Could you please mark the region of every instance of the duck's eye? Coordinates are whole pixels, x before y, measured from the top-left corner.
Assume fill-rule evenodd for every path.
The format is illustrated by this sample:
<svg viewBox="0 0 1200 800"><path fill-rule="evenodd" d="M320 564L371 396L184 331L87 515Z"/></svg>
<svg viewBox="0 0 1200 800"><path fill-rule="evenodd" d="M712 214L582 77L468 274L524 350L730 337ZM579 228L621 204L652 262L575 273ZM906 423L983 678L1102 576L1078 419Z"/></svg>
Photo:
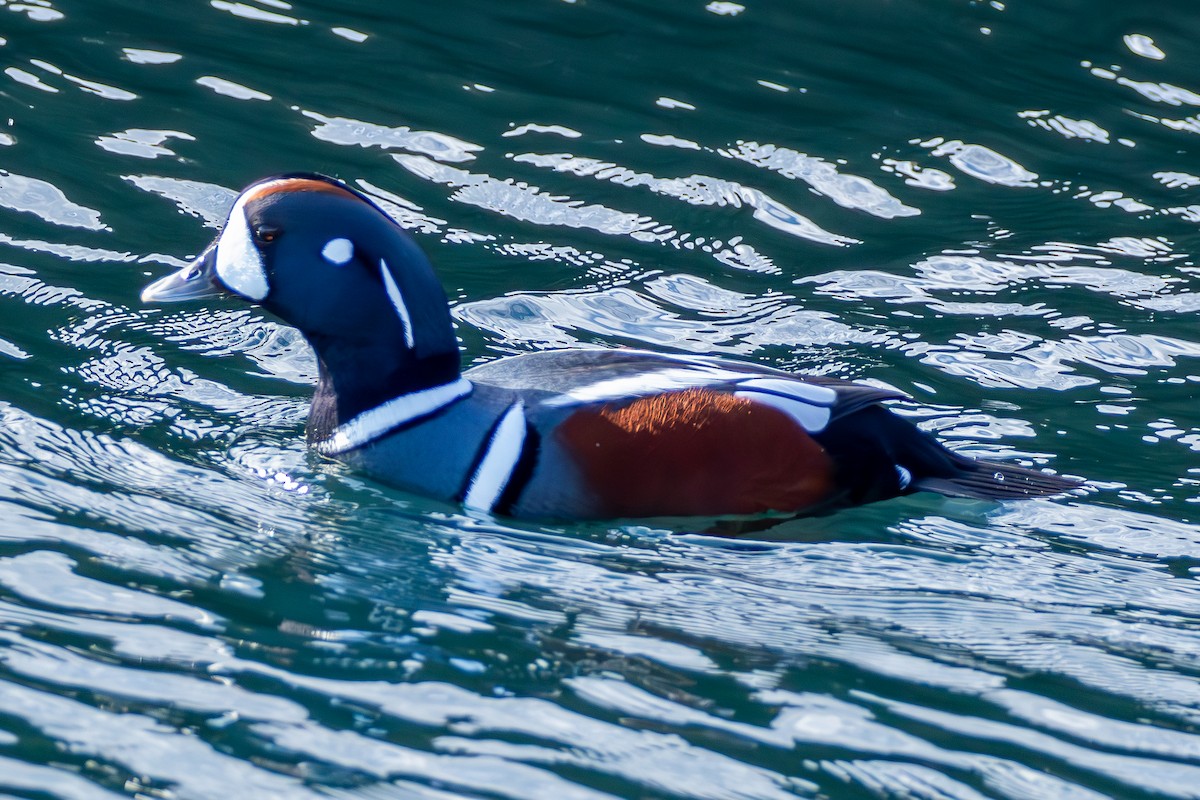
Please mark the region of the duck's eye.
<svg viewBox="0 0 1200 800"><path fill-rule="evenodd" d="M279 229L275 227L267 225L259 225L254 227L253 234L256 241L263 244L272 242L276 240L280 233Z"/></svg>

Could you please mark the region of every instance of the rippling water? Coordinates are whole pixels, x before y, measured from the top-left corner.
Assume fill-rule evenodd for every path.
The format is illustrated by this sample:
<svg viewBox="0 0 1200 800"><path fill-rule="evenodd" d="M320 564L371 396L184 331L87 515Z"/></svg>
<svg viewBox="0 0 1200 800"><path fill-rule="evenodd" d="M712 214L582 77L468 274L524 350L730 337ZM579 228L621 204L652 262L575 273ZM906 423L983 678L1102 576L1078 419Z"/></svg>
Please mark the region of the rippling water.
<svg viewBox="0 0 1200 800"><path fill-rule="evenodd" d="M0 793L21 797L706 798L1200 798L1200 461L1198 292L1200 8L1185 3L987 2L917 0L448 3L0 1ZM158 309L139 305L138 289L206 245L238 188L268 173L303 169L339 175L379 200L428 250L451 294L467 361L582 343L735 356L781 367L887 383L913 395L902 409L959 451L1042 464L1090 479L1086 495L1003 505L917 496L777 527L755 540L717 539L651 525L517 526L380 487L304 452L302 432L315 364L296 332L237 303Z"/></svg>

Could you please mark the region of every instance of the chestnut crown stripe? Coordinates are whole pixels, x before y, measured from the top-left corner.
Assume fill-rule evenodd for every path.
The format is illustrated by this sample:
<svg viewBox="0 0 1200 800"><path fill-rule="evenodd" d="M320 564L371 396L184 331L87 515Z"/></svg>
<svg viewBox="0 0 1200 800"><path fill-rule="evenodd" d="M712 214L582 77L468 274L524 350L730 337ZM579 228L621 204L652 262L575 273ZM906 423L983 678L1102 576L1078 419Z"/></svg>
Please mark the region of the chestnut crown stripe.
<svg viewBox="0 0 1200 800"><path fill-rule="evenodd" d="M264 262L250 231L247 215L248 205L279 193L288 192L313 191L333 194L362 201L357 195L343 187L321 180L309 178L282 178L264 182L248 189L239 196L217 241L216 272L224 284L232 291L254 301L264 300L270 289Z"/></svg>
<svg viewBox="0 0 1200 800"><path fill-rule="evenodd" d="M308 178L286 178L267 182L251 188L243 195L248 202L262 199L270 195L282 192L303 191L315 191L336 194L360 200L356 194L342 187L323 180Z"/></svg>

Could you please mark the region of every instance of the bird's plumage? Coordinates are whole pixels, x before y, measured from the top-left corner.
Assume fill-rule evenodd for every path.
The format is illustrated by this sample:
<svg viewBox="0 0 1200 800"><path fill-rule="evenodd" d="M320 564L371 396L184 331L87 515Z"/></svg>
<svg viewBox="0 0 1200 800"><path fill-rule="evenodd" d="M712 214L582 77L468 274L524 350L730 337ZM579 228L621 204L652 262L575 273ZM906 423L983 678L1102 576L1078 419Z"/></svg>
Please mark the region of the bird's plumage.
<svg viewBox="0 0 1200 800"><path fill-rule="evenodd" d="M317 354L320 374L308 425L309 442L317 451L355 466L381 481L491 512L541 518L590 518L816 512L926 490L962 497L1005 498L1056 494L1078 485L1073 481L1016 466L975 461L957 456L880 403L904 397L899 392L827 377L803 376L741 361L623 349L579 349L544 352L499 359L460 373L460 358L445 295L427 259L406 234L369 199L333 179L301 173L262 180L242 192L223 231L192 265L147 287L143 299L156 302L230 293L256 303L301 330Z"/></svg>

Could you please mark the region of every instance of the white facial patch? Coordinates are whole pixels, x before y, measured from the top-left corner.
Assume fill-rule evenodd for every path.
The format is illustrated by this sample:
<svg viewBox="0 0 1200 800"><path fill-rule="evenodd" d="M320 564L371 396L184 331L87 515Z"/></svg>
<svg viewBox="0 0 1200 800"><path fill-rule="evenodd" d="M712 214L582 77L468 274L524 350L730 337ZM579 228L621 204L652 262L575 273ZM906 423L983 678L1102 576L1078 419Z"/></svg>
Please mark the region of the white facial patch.
<svg viewBox="0 0 1200 800"><path fill-rule="evenodd" d="M259 192L263 189L287 181L274 181L253 186L241 194L232 209L226 225L217 241L216 272L221 281L232 291L251 300L260 301L267 296L269 289L265 268L261 255L251 236L245 210L248 194Z"/></svg>
<svg viewBox="0 0 1200 800"><path fill-rule="evenodd" d="M380 267L382 277L387 293L403 324L406 345L410 348L414 348L414 338L412 322L409 312L399 289L393 278L385 261L381 260Z"/></svg>
<svg viewBox="0 0 1200 800"><path fill-rule="evenodd" d="M341 266L347 263L353 258L354 252L353 244L348 239L342 238L335 238L326 243L321 252L322 257L330 263L337 266Z"/></svg>

